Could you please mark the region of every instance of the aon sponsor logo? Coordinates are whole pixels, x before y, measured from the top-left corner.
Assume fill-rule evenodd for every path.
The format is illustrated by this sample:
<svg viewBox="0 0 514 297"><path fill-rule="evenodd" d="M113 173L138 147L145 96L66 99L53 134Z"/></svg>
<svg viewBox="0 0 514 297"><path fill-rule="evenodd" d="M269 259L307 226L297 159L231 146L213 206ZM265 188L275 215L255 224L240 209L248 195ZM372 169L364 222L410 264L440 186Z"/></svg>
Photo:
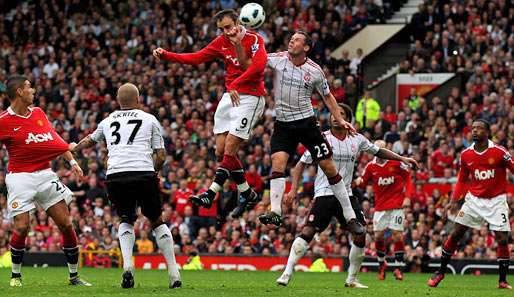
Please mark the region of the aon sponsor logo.
<svg viewBox="0 0 514 297"><path fill-rule="evenodd" d="M480 180L485 180L489 179L494 178L495 172L495 170L493 169L485 170L481 171L477 169L474 172L475 179Z"/></svg>
<svg viewBox="0 0 514 297"><path fill-rule="evenodd" d="M38 134L29 133L26 140L25 139L26 144L30 144L32 142L38 143L43 142L50 141L48 140L53 140L53 137L50 132L46 133L42 133Z"/></svg>
<svg viewBox="0 0 514 297"><path fill-rule="evenodd" d="M392 177L379 177L378 181L378 185L381 186L385 186L393 184L395 180L394 181L394 176L390 176Z"/></svg>

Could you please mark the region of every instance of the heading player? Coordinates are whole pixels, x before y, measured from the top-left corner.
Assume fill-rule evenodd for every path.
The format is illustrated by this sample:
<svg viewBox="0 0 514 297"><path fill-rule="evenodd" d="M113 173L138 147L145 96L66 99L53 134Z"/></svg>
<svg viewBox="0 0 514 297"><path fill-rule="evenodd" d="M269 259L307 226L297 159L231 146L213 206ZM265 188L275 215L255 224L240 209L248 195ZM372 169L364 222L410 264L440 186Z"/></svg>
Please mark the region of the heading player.
<svg viewBox="0 0 514 297"><path fill-rule="evenodd" d="M384 239L384 234L387 229L392 230L392 235L394 242L395 263L399 267L394 270L395 279L399 280L403 280L403 276L400 268L403 266L405 252L404 245L403 236L405 216L402 207L406 196L405 189L405 185L410 183L410 175L408 167L403 162L392 160L388 160L376 157L373 161L367 164L363 172L363 176L356 179L355 184L358 186L366 186L369 182L373 182L375 208L373 219L373 228L379 265L379 280L385 280L385 272L387 265L385 258L387 252ZM382 140L376 140L375 145L383 150L387 144Z"/></svg>
<svg viewBox="0 0 514 297"><path fill-rule="evenodd" d="M237 155L241 142L249 139L252 129L263 114L265 102L263 95L265 94L264 81L264 71L267 59L263 38L257 33L248 31L239 24L238 15L233 9L219 11L214 17L217 27L222 33L206 47L195 53L185 53L181 54L166 51L159 47L152 53L156 58L175 63L195 65L218 59L223 59L226 71L225 78L226 93L224 93L217 107L214 118L214 134L216 134L216 155L219 163L214 180L207 191L197 196L191 196L191 201L197 205L210 208L216 195L222 188L226 180L231 176L238 188L243 199L240 207L235 209L231 216L238 217L247 209L253 207L258 201L258 195L251 189L246 181L242 164ZM250 57L243 65L239 60L240 56Z"/></svg>
<svg viewBox="0 0 514 297"><path fill-rule="evenodd" d="M30 224L30 212L36 208L36 204L43 208L56 224L63 236L63 249L68 265L71 285L91 286L92 285L80 279L77 272L79 251L76 234L72 225L67 203L71 202L72 194L68 188L60 182L59 178L50 168L50 161L61 155L68 161L74 174L81 180L83 172L69 151L69 146L56 132L47 118L43 110L37 107L32 107L35 91L30 82L23 76L12 76L6 82L7 95L10 101L10 107L0 115L0 141L6 146L9 156L9 163L5 180L8 190L7 198L8 202L8 217L13 220L14 231L10 240L12 264L11 287L22 287L21 270L21 265L25 249L25 243Z"/></svg>
<svg viewBox="0 0 514 297"><path fill-rule="evenodd" d="M287 285L294 270L294 266L307 251L308 245L312 240L316 232L323 232L334 216L343 227L347 228L347 221L343 214L343 208L335 196L326 174L318 167L314 188L315 192L313 205L307 218L306 225L302 228L301 235L294 240L285 270L277 281L279 285ZM354 165L361 152L367 152L382 158L401 161L416 167L418 163L413 159L400 156L384 148L380 148L373 144L361 134L357 134L353 137L349 137L347 129L339 124L341 123L332 116L330 117L331 129L324 134L334 153L333 157L337 165L337 171L343 176L344 184L348 193L352 193L351 186L353 175ZM352 232L353 241L349 256L350 264L345 286L355 288L368 288L357 281L357 276L363 261L366 233L357 234ZM302 174L307 164L312 164L314 160L310 152L306 151L294 168L292 179L292 188L285 196L286 203L290 204L296 196ZM360 223L364 225L366 224L360 203L357 198L352 196L350 201ZM346 121L350 122L352 117L351 110L347 105L342 104L339 113Z"/></svg>
<svg viewBox="0 0 514 297"><path fill-rule="evenodd" d="M289 157L294 155L297 147L300 142L306 147L313 159L328 178L330 187L343 209L344 216L348 223L348 227L352 232L361 233L365 231L356 219L356 215L352 208L347 190L332 158L332 150L330 145L319 129L311 101L311 97L314 91L318 92L322 97L338 125L348 130L350 134L356 133L351 124L345 121L338 111L337 103L330 90L322 68L306 56L313 46L311 37L305 32L297 31L291 38L288 45L288 51L269 54L268 59L268 64L275 72L273 93L276 104L277 117L271 139L272 167L272 173L270 181L270 189L271 211L258 217L261 223L279 226L282 222L281 213L281 204L285 189L285 173Z"/></svg>
<svg viewBox="0 0 514 297"><path fill-rule="evenodd" d="M107 173L106 182L109 198L121 220L118 230L118 235L123 258L123 273L121 287L130 289L134 286L132 253L135 240L133 224L137 218L136 209L140 205L142 214L149 219L156 238L157 244L167 261L170 288L178 288L182 285L174 253L173 239L170 230L161 218L162 209L159 185L158 172L162 169L166 156L162 134L162 127L154 116L138 109L139 102L139 91L135 85L127 83L118 88L117 99L121 109L113 112L99 124L97 129L90 135L80 141L78 145L72 147L72 151L76 153L105 139L108 151Z"/></svg>
<svg viewBox="0 0 514 297"><path fill-rule="evenodd" d="M472 136L474 143L462 152L460 158L460 167L457 183L451 199L450 212L455 213L459 209L458 201L464 197L465 201L455 219L454 229L443 246L440 268L432 276L427 283L431 287L435 287L444 279L447 266L460 241L469 228L480 229L484 223L488 223L490 230L494 231L497 244L497 256L499 268L499 289L513 289L508 283L506 278L509 269L510 253L508 242L511 230L509 219L509 209L506 192L507 184L506 170L508 169L514 174L514 162L508 151L503 147L490 141L490 124L486 120L478 119L472 123Z"/></svg>

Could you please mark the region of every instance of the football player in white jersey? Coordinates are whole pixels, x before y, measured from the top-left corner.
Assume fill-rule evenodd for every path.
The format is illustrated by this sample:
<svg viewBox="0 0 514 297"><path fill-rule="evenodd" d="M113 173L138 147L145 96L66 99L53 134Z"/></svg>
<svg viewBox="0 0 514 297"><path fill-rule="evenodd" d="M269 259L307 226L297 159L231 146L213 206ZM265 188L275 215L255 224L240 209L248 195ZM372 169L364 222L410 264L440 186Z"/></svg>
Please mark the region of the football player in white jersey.
<svg viewBox="0 0 514 297"><path fill-rule="evenodd" d="M162 127L154 116L138 109L139 91L135 85L127 83L118 88L117 99L121 109L112 113L100 123L94 132L79 142L72 150L75 154L85 148L91 147L105 139L108 151L108 160L106 181L109 199L121 220L118 230L119 240L123 258L123 273L121 287L126 288L134 287L132 252L135 241L135 237L133 224L137 218L136 209L140 205L142 214L149 219L159 248L162 252L167 262L170 288L176 288L181 287L181 281L174 253L173 239L170 230L161 218L162 208L160 196L158 172L162 169L166 155L162 133Z"/></svg>
<svg viewBox="0 0 514 297"><path fill-rule="evenodd" d="M276 282L280 285L286 286L289 282L294 270L294 266L307 251L309 243L317 232L323 232L328 226L334 216L343 227L347 228L347 221L343 215L343 209L335 196L325 173L319 167L314 187L315 193L314 201L305 225L302 229L301 235L294 240L284 272ZM348 137L348 132L332 115L330 118L331 130L324 133L326 138L334 153L333 157L337 165L337 170L343 177L347 192L352 194L351 185L353 177L354 164L361 152L367 152L384 159L397 160L413 166L419 165L414 159L401 156L387 149L380 148L373 144L361 134L357 134L353 137ZM345 286L353 288L368 288L357 281L356 277L363 261L366 235L352 233L352 243L349 257L350 263ZM307 165L313 163L313 158L307 150L293 170L291 191L285 195L285 202L290 205L296 196L299 184L304 170ZM352 206L361 224L366 224L360 204L356 197L350 197ZM341 103L339 111L345 120L351 122L351 108Z"/></svg>
<svg viewBox="0 0 514 297"><path fill-rule="evenodd" d="M289 157L294 155L299 143L303 144L311 154L313 160L317 163L328 178L329 185L342 207L344 216L348 223L348 229L355 233L364 233L365 229L358 221L352 207L347 190L332 158L332 150L318 127L311 100L312 93L316 91L321 95L331 113L335 115L334 120L351 134L355 132L354 128L340 116L336 100L331 93L323 71L320 66L307 57L308 52L312 49L312 39L306 32L298 31L290 38L287 52L272 53L268 57L268 66L274 70L274 86L273 93L276 104L277 115L271 140L272 166L272 173L270 181L270 189L271 211L258 217L261 223L279 226L282 222L281 213L281 204L285 189L285 173Z"/></svg>

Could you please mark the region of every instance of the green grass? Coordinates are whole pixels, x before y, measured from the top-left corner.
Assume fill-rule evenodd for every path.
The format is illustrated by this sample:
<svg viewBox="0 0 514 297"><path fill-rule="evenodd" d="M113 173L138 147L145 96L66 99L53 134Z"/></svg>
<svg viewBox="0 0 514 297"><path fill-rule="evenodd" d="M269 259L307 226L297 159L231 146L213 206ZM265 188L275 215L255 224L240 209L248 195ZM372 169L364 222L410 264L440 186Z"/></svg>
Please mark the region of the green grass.
<svg viewBox="0 0 514 297"><path fill-rule="evenodd" d="M20 288L9 288L10 269L0 269L0 296L21 296L28 297L51 296L78 296L196 296L207 297L230 296L246 297L257 296L381 296L429 296L514 296L512 291L496 289L497 283L497 275L465 276L458 276L448 275L438 288L434 289L426 287L427 274L406 274L404 282L395 281L390 272L385 281L377 281L375 273L360 273L360 281L371 288L365 290L349 289L344 287L344 280L347 273L308 273L302 272L296 273L288 287L279 287L274 283L280 272L199 271L192 271L182 272L183 288L176 290L169 290L166 271L148 270L136 270L136 285L134 289L125 290L120 288L121 270L115 269L84 269L80 271L82 277L92 283L95 287L71 287L67 285L67 268L32 268L22 267L24 287Z"/></svg>

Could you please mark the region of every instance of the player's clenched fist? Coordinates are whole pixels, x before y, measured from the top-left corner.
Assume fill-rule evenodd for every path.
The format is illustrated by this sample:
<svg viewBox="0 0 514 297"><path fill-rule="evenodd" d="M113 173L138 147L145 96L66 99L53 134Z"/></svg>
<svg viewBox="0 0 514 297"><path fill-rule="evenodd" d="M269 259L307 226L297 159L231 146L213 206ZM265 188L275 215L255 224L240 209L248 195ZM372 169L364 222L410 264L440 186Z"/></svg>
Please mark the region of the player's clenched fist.
<svg viewBox="0 0 514 297"><path fill-rule="evenodd" d="M156 59L160 60L161 59L161 55L165 52L165 50L159 47L160 48L158 48L153 51L153 55Z"/></svg>

